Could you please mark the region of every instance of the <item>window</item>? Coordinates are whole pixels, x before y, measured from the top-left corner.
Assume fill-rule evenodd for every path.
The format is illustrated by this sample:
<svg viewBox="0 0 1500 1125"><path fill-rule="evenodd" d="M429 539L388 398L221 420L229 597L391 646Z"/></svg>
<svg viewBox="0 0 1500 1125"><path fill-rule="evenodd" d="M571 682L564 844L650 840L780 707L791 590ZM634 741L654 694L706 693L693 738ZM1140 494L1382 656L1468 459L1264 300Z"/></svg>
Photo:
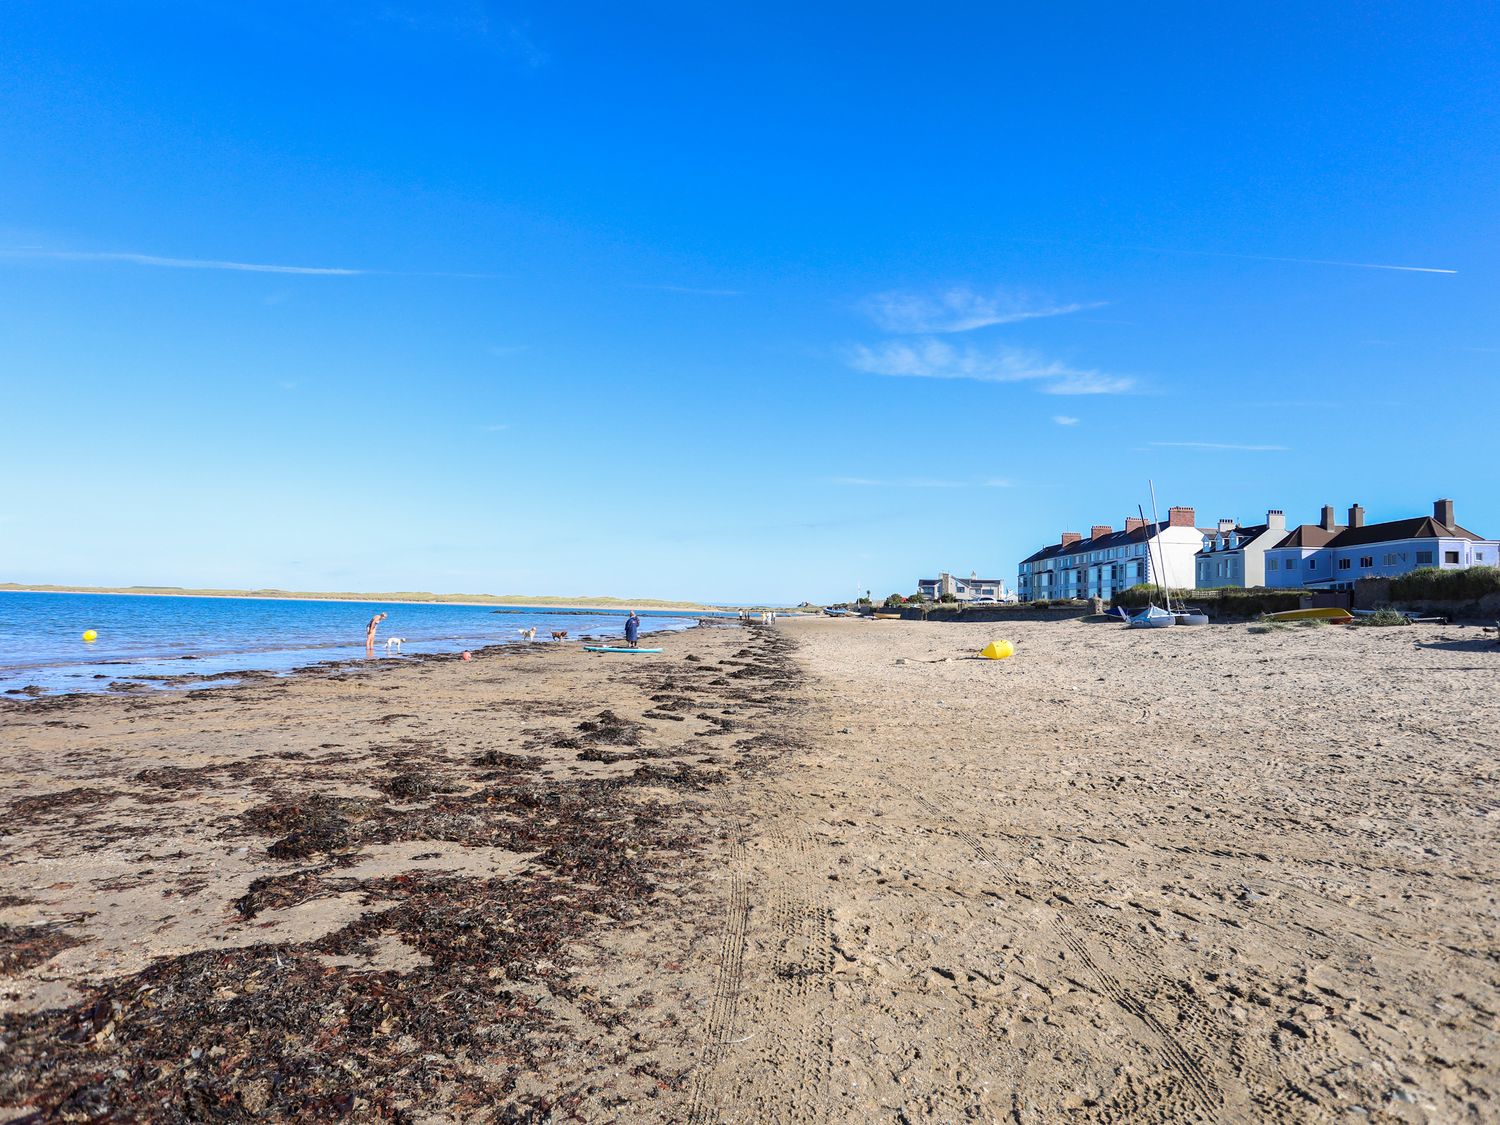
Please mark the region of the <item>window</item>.
<svg viewBox="0 0 1500 1125"><path fill-rule="evenodd" d="M1397 556L1393 553L1385 553L1382 558L1382 565L1389 567L1395 565L1397 561Z"/></svg>
<svg viewBox="0 0 1500 1125"><path fill-rule="evenodd" d="M1361 556L1359 562L1359 564L1362 569L1367 569L1373 567L1373 556Z"/></svg>
<svg viewBox="0 0 1500 1125"><path fill-rule="evenodd" d="M1419 566L1425 565L1430 567L1434 561L1434 552L1429 550L1427 551L1416 551L1416 561Z"/></svg>
<svg viewBox="0 0 1500 1125"><path fill-rule="evenodd" d="M1311 570L1316 568L1316 557L1308 556L1305 561L1306 568Z"/></svg>
<svg viewBox="0 0 1500 1125"><path fill-rule="evenodd" d="M1280 567L1279 559L1275 558L1269 558L1266 565L1268 571L1278 571Z"/></svg>
<svg viewBox="0 0 1500 1125"><path fill-rule="evenodd" d="M1444 551L1444 564L1458 565L1460 559L1460 555L1458 551L1454 550L1450 551Z"/></svg>
<svg viewBox="0 0 1500 1125"><path fill-rule="evenodd" d="M1344 558L1338 559L1338 570L1348 570L1351 566L1351 560Z"/></svg>

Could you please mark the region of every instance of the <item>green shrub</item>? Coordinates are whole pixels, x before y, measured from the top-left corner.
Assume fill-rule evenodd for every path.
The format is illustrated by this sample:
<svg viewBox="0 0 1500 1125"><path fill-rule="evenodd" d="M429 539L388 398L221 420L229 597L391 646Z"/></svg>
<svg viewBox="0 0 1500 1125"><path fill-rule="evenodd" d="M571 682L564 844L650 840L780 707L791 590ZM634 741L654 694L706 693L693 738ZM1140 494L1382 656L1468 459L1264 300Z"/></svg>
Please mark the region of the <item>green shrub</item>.
<svg viewBox="0 0 1500 1125"><path fill-rule="evenodd" d="M900 608L907 604L908 599L900 594L893 593L884 600L883 606L888 609L893 608Z"/></svg>
<svg viewBox="0 0 1500 1125"><path fill-rule="evenodd" d="M1423 567L1391 579L1389 592L1393 601L1445 601L1464 602L1476 600L1490 594L1500 593L1500 568L1488 566L1472 566L1465 568L1442 569L1435 567Z"/></svg>
<svg viewBox="0 0 1500 1125"><path fill-rule="evenodd" d="M1358 616L1355 620L1355 625L1376 627L1389 626L1400 626L1409 625L1410 621L1403 613L1390 609L1380 609L1372 614Z"/></svg>
<svg viewBox="0 0 1500 1125"><path fill-rule="evenodd" d="M957 603L958 599L955 594L949 593L943 593L938 599L939 602L944 603Z"/></svg>

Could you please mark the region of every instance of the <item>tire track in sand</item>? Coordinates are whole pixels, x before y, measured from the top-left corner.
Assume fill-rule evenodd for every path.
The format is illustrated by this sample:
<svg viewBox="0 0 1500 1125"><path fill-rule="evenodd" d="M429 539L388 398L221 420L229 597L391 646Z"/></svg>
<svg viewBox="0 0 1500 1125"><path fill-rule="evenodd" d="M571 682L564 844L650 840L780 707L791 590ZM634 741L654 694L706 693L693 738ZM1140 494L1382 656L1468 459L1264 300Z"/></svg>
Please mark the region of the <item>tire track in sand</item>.
<svg viewBox="0 0 1500 1125"><path fill-rule="evenodd" d="M1185 1093L1202 1112L1212 1115L1224 1108L1224 1096L1217 1084L1203 1067L1205 1051L1192 1049L1133 995L1115 975L1097 962L1083 939L1063 915L1054 908L1051 929L1068 952L1083 966L1101 993L1147 1028L1151 1035L1150 1046L1166 1064L1180 1076ZM981 839L932 802L919 794L913 794L915 801L935 818L943 823L1009 886L1020 889L1024 884L1000 858L990 851Z"/></svg>
<svg viewBox="0 0 1500 1125"><path fill-rule="evenodd" d="M749 920L748 878L743 844L736 842L730 847L727 859L730 872L730 884L715 986L704 1031L704 1042L693 1083L687 1120L690 1125L708 1125L715 1117L709 1095L712 1075L725 1053L734 1030L740 996L743 986L743 963Z"/></svg>

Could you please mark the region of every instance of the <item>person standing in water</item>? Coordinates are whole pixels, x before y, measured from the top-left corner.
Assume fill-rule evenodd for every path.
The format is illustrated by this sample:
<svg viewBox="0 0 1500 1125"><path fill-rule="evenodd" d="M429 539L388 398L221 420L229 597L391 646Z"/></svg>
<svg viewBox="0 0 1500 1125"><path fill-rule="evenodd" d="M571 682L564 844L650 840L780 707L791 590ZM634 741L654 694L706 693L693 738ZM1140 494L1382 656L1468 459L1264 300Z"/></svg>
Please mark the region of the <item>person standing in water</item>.
<svg viewBox="0 0 1500 1125"><path fill-rule="evenodd" d="M624 628L627 644L632 648L637 647L640 624L640 620L635 611L632 610L626 620Z"/></svg>
<svg viewBox="0 0 1500 1125"><path fill-rule="evenodd" d="M388 615L384 612L381 612L372 617L367 627L366 643L367 655L373 654L377 630L380 623L385 620Z"/></svg>

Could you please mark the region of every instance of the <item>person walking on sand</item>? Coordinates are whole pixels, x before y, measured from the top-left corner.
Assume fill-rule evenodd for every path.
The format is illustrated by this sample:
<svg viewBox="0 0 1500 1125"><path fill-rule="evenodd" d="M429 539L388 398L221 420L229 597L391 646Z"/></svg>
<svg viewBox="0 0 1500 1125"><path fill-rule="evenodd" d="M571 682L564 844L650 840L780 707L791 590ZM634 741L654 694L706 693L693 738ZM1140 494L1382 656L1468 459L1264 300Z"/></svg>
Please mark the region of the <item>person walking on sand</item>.
<svg viewBox="0 0 1500 1125"><path fill-rule="evenodd" d="M627 644L632 648L637 647L640 624L640 620L635 611L632 610L626 620L624 628Z"/></svg>
<svg viewBox="0 0 1500 1125"><path fill-rule="evenodd" d="M367 655L373 655L377 630L380 623L386 619L389 614L381 612L372 617L367 627L366 643Z"/></svg>

